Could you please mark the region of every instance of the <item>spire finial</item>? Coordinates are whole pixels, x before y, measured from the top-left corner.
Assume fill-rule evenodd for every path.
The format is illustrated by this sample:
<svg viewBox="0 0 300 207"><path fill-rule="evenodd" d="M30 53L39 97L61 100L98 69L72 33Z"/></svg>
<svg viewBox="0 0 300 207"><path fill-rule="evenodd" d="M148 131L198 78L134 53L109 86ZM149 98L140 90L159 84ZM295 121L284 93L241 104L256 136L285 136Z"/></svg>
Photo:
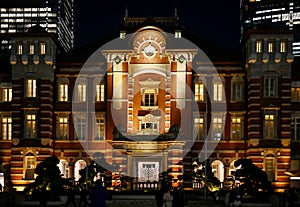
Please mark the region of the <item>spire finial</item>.
<svg viewBox="0 0 300 207"><path fill-rule="evenodd" d="M174 11L174 16L177 17L178 16L177 13L177 8L175 8Z"/></svg>
<svg viewBox="0 0 300 207"><path fill-rule="evenodd" d="M128 9L126 9L125 12L125 18L129 17L128 16Z"/></svg>

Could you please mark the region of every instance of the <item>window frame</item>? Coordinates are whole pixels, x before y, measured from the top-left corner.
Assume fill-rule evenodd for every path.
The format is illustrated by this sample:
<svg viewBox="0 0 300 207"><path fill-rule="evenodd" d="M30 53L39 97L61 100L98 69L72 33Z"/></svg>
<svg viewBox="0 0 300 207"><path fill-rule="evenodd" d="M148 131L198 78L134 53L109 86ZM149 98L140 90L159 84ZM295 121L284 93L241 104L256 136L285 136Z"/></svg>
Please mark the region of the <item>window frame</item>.
<svg viewBox="0 0 300 207"><path fill-rule="evenodd" d="M195 92L194 94L195 100L195 101L200 102L204 102L205 100L205 84L201 82L198 82L194 84L195 90L194 88Z"/></svg>
<svg viewBox="0 0 300 207"><path fill-rule="evenodd" d="M274 75L265 75L264 78L263 89L263 93L264 97L273 98L278 96L278 77ZM271 80L273 80L273 84L272 85ZM272 93L273 91L273 95Z"/></svg>
<svg viewBox="0 0 300 207"><path fill-rule="evenodd" d="M38 138L37 137L37 116L36 112L32 112L28 111L24 113L26 114L25 115L24 120L25 121L24 128L24 137L30 139ZM28 118L29 116L31 117L30 119Z"/></svg>
<svg viewBox="0 0 300 207"><path fill-rule="evenodd" d="M60 140L68 140L69 138L69 126L70 128L69 121L69 115L67 114L58 114L57 117L56 122L57 120L56 133L56 138L58 138ZM63 122L60 121L63 120Z"/></svg>
<svg viewBox="0 0 300 207"><path fill-rule="evenodd" d="M230 139L233 140L243 140L244 138L244 116L243 114L233 113L230 118ZM240 133L239 131L240 136L234 136L234 131L238 131L235 129L239 129ZM236 122L233 121L236 120Z"/></svg>
<svg viewBox="0 0 300 207"><path fill-rule="evenodd" d="M12 117L8 115L3 115L1 118L1 130L2 140L11 140L12 138Z"/></svg>
<svg viewBox="0 0 300 207"><path fill-rule="evenodd" d="M34 98L37 97L37 80L35 79L26 79L26 97L30 98Z"/></svg>
<svg viewBox="0 0 300 207"><path fill-rule="evenodd" d="M265 110L263 114L263 139L275 139L277 136L277 111L275 110ZM273 131L272 129L273 127Z"/></svg>

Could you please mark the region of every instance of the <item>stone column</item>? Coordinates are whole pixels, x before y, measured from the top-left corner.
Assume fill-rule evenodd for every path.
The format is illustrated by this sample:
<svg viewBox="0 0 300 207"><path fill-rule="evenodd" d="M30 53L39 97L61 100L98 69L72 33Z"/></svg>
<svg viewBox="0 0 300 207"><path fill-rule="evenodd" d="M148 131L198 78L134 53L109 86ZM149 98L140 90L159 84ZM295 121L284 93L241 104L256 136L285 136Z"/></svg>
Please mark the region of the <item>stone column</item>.
<svg viewBox="0 0 300 207"><path fill-rule="evenodd" d="M132 176L132 173L131 175L132 171L132 151L127 151L127 174L128 176Z"/></svg>

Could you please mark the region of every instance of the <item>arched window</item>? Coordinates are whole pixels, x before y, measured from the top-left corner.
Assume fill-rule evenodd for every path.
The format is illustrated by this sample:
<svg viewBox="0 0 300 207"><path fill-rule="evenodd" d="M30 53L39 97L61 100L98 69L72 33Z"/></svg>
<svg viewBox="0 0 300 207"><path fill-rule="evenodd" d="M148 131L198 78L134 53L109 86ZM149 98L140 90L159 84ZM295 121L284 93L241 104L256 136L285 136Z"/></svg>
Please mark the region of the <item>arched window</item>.
<svg viewBox="0 0 300 207"><path fill-rule="evenodd" d="M264 164L264 168L266 173L268 177L268 180L272 182L273 181L275 181L275 175L276 163L275 156L272 154L267 154L265 157Z"/></svg>
<svg viewBox="0 0 300 207"><path fill-rule="evenodd" d="M84 169L87 165L86 161L84 160L78 160L75 164L75 170L74 168L75 176L75 181L78 181L81 176L80 177L79 170Z"/></svg>
<svg viewBox="0 0 300 207"><path fill-rule="evenodd" d="M214 174L214 176L218 178L220 182L223 182L224 180L224 165L220 160L216 160L214 161L213 161L211 165L212 169L212 171Z"/></svg>
<svg viewBox="0 0 300 207"><path fill-rule="evenodd" d="M25 179L28 180L33 180L34 178L34 171L36 166L34 165L36 165L35 156L32 152L30 152L26 154L25 157L24 170L25 168Z"/></svg>
<svg viewBox="0 0 300 207"><path fill-rule="evenodd" d="M58 165L59 168L63 178L69 178L69 172L68 163L67 161L63 159L64 160L60 160L60 163Z"/></svg>

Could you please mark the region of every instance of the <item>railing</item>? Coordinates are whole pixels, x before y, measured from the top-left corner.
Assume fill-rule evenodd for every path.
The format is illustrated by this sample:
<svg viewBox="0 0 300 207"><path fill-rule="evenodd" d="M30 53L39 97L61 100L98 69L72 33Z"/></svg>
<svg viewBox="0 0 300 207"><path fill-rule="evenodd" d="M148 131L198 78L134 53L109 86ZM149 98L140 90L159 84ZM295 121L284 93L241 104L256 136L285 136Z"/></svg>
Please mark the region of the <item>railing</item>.
<svg viewBox="0 0 300 207"><path fill-rule="evenodd" d="M133 183L133 190L159 190L159 186L158 182L140 182L136 183Z"/></svg>

